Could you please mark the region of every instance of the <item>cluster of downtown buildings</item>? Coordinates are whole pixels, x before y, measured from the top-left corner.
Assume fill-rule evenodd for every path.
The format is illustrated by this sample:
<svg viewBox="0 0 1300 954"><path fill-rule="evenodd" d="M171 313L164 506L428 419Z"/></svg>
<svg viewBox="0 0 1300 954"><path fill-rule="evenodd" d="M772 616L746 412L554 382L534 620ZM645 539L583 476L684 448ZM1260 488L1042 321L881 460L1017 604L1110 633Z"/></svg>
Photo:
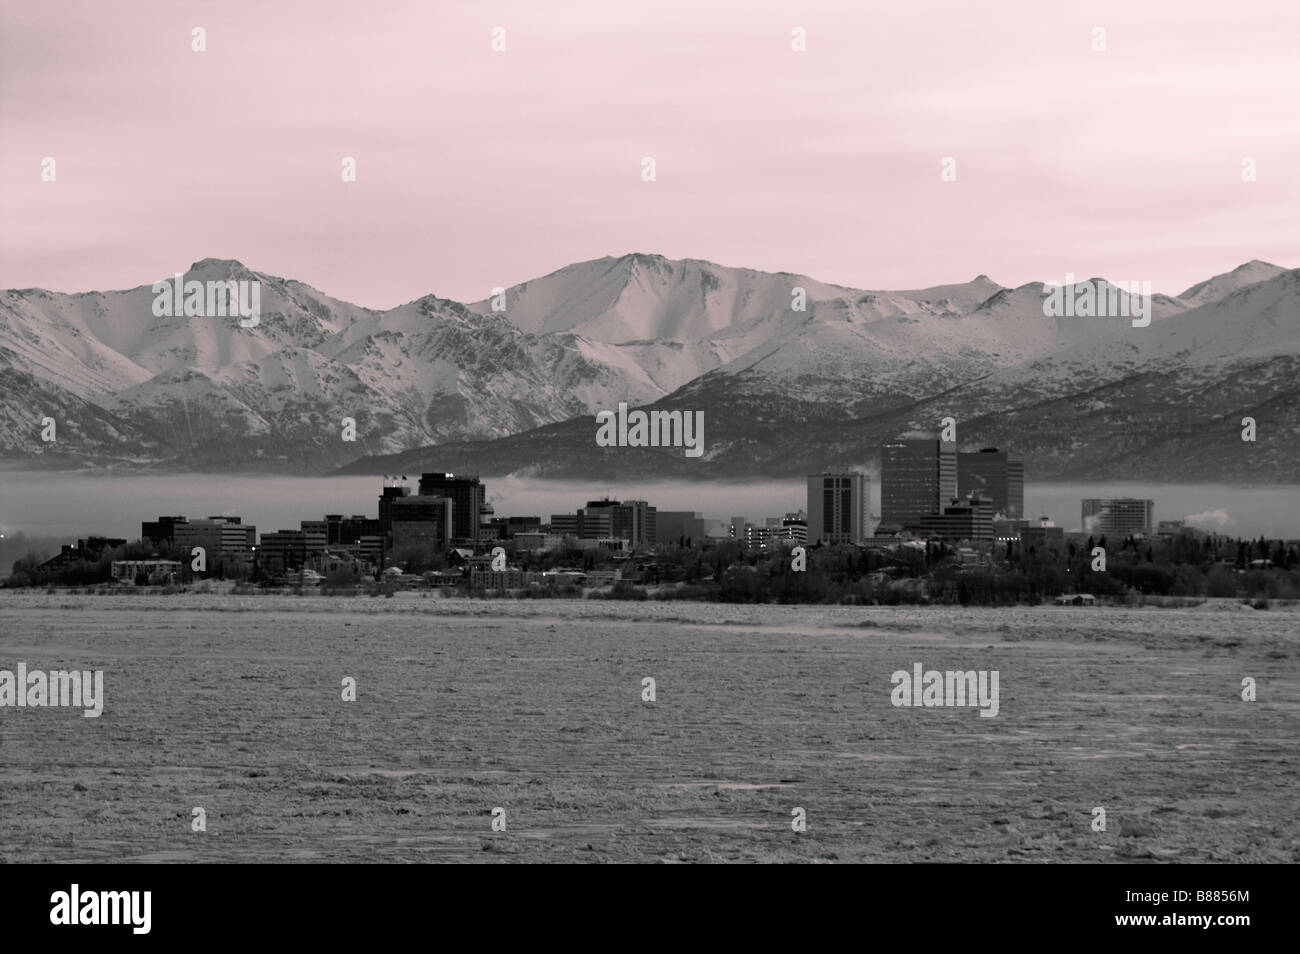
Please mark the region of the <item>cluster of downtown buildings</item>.
<svg viewBox="0 0 1300 954"><path fill-rule="evenodd" d="M869 507L870 476L860 472L822 473L807 475L807 541L811 544L857 544L892 541L902 538L981 543L1016 541L1037 547L1063 542L1064 530L1045 518L1031 522L1024 513L1024 459L1003 450L987 448L974 452L958 452L956 443L929 436L896 439L880 446L880 515L874 527ZM1153 499L1091 498L1082 500L1081 527L1088 534L1145 537L1156 531ZM1167 521L1159 530L1173 532L1181 527Z"/></svg>
<svg viewBox="0 0 1300 954"><path fill-rule="evenodd" d="M187 555L200 546L209 560L243 561L270 575L305 571L325 575L342 568L364 573L399 568L414 555L448 555L485 586L509 585L518 571L491 571L488 556L499 545L514 554L566 550L591 550L609 566L663 545L691 544L739 536L755 546L780 537L803 542L803 513L772 519L758 529L737 517L729 524L686 511L661 511L644 500L593 500L571 513L551 514L548 522L537 516L497 516L480 477L445 473L424 473L413 490L406 477L384 477L378 501L378 516L326 514L323 519L301 521L299 528L261 532L238 516L189 517L165 516L141 524L141 541ZM155 559L113 562L113 576L120 580L164 578L180 568L179 561ZM77 548L67 547L60 560L77 558ZM94 538L96 542L119 546L126 541ZM601 578L589 571L581 576ZM620 576L610 571L610 582Z"/></svg>
<svg viewBox="0 0 1300 954"><path fill-rule="evenodd" d="M870 514L870 475L855 471L807 476L807 509L754 524L739 516L727 521L706 520L699 512L661 511L645 500L593 500L571 513L551 514L547 523L539 516L497 516L480 477L436 472L422 474L414 491L405 477L384 477L378 501L378 516L332 514L301 522L298 528L263 532L236 516L162 516L141 526L141 541L188 558L199 547L211 563L243 562L263 574L398 571L415 557L446 556L468 573L488 572L488 556L498 545L511 554L588 550L597 558L586 562L614 566L637 554L675 545L707 546L730 539L758 549L811 545L890 545L903 541L936 540L965 543L986 550L990 544L1014 541L1040 549L1064 544L1064 530L1045 518L1031 522L1024 514L1024 459L994 448L959 453L955 443L930 436L901 438L880 446L880 517ZM1153 500L1125 499L1083 499L1081 517L1082 532L1119 538L1180 531L1182 526L1167 522L1155 527ZM154 559L113 561L112 576L122 580L167 578L180 569L179 561ZM88 537L47 563L50 568L88 558L127 541ZM492 577L482 582L495 585L514 581Z"/></svg>

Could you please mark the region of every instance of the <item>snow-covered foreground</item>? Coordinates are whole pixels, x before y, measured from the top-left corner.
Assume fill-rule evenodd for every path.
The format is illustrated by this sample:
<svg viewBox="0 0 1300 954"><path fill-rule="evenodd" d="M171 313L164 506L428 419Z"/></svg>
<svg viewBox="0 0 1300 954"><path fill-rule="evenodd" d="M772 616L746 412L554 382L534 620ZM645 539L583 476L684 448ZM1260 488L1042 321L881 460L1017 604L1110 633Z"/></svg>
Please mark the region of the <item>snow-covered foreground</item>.
<svg viewBox="0 0 1300 954"><path fill-rule="evenodd" d="M1252 611L1228 602L1189 610L794 607L600 602L134 595L109 597L0 593L0 668L104 670L104 712L96 719L74 709L0 707L0 861L443 860L1297 861L1300 827L1295 817L1300 671L1295 610ZM923 669L998 671L998 716L982 719L977 708L894 707L891 673ZM207 831L192 832L193 809L204 808ZM794 808L806 810L807 831L792 831ZM344 678L356 679L356 701L342 700ZM1256 702L1241 699L1245 678L1255 680ZM1097 807L1106 809L1106 831L1092 830ZM642 701L646 677L655 679L655 702ZM505 831L491 829L497 807L504 809Z"/></svg>

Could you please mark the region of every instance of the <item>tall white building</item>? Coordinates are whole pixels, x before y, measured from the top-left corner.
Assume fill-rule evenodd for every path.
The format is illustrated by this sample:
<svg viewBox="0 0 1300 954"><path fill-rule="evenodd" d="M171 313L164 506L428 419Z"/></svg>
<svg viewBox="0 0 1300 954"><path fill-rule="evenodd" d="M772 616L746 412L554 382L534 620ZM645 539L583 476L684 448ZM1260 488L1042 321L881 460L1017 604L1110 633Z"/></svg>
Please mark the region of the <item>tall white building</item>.
<svg viewBox="0 0 1300 954"><path fill-rule="evenodd" d="M1082 527L1085 532L1107 534L1137 534L1149 536L1155 523L1153 500L1133 498L1083 498L1082 503Z"/></svg>
<svg viewBox="0 0 1300 954"><path fill-rule="evenodd" d="M806 537L809 544L859 543L868 535L869 478L863 473L827 473L807 475L808 496Z"/></svg>

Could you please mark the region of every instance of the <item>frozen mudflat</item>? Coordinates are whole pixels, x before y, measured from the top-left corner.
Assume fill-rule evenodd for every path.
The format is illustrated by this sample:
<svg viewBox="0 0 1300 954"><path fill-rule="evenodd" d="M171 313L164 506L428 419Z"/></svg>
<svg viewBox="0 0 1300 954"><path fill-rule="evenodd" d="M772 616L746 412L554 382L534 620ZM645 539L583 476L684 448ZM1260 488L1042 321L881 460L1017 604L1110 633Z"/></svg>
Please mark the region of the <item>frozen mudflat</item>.
<svg viewBox="0 0 1300 954"><path fill-rule="evenodd" d="M713 604L204 595L84 596L0 591L0 669L104 669L104 714L86 719L80 709L0 707L0 861L763 861L1296 862L1300 856L1300 611L1253 611L1229 602L1189 609L730 606ZM981 719L978 708L894 708L890 675L920 662L927 669L1000 671L1000 713ZM656 703L641 702L643 677L656 680ZM190 831L195 806L206 810L207 832ZM341 681L356 678L357 701L342 702ZM795 806L807 810L807 832L790 828ZM1107 831L1092 831L1093 807L1106 808ZM1257 702L1241 700L1244 677L1256 679ZM492 832L492 809L506 810L506 831Z"/></svg>

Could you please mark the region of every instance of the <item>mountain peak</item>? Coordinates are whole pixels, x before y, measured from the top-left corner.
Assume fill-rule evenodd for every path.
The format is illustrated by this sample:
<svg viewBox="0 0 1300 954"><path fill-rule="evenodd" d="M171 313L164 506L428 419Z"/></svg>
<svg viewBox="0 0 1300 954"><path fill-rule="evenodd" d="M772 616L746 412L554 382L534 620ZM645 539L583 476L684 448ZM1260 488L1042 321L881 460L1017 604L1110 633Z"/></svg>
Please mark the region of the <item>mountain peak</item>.
<svg viewBox="0 0 1300 954"><path fill-rule="evenodd" d="M237 260L233 259L224 259L208 257L191 264L189 271L211 268L235 268L247 270L245 265Z"/></svg>
<svg viewBox="0 0 1300 954"><path fill-rule="evenodd" d="M1231 293L1247 286L1271 279L1284 272L1284 268L1256 259L1242 264L1228 273L1216 275L1185 290L1178 297L1193 305L1201 305L1222 298Z"/></svg>
<svg viewBox="0 0 1300 954"><path fill-rule="evenodd" d="M633 252L623 256L621 261L626 263L630 272L640 269L651 270L661 273L666 270L672 272L672 262L664 256L652 253Z"/></svg>
<svg viewBox="0 0 1300 954"><path fill-rule="evenodd" d="M241 280L254 279L258 277L255 273L241 262L233 259L223 259L208 257L193 263L185 273L188 278L195 280L228 280L232 279Z"/></svg>

